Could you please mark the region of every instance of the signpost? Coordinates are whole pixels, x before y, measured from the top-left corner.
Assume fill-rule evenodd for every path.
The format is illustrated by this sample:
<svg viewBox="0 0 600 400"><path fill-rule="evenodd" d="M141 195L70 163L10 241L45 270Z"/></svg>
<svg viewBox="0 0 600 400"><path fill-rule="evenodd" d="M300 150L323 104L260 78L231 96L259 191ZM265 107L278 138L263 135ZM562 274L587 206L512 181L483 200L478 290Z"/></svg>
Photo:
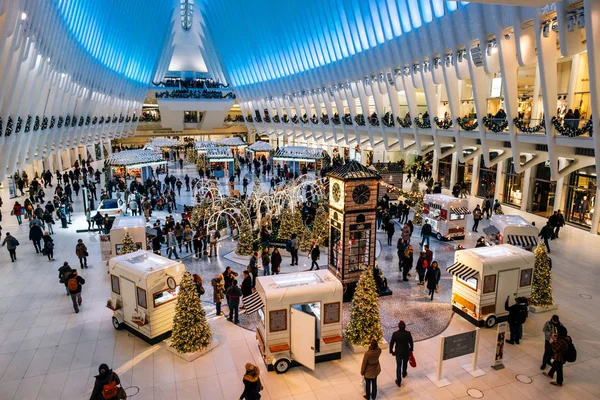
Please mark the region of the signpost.
<svg viewBox="0 0 600 400"><path fill-rule="evenodd" d="M503 354L505 339L507 325L506 321L498 324L497 329L497 337L495 351L495 358L494 363L491 367L496 370L504 369L503 360Z"/></svg>
<svg viewBox="0 0 600 400"><path fill-rule="evenodd" d="M437 387L443 387L451 384L448 380L442 377L442 369L443 361L473 353L472 363L461 366L475 378L486 374L476 367L477 361L479 341L479 328L475 329L477 330L440 338L440 350L438 362L437 373L426 375Z"/></svg>

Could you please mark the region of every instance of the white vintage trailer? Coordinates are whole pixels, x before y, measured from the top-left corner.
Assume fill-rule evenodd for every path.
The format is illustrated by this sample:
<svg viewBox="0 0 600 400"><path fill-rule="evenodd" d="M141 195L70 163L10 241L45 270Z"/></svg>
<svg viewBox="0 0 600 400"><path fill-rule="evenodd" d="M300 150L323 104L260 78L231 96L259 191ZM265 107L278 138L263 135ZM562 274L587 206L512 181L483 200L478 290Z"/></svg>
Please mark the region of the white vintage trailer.
<svg viewBox="0 0 600 400"><path fill-rule="evenodd" d="M447 268L447 272L453 275L453 285L452 302L453 310L477 326L493 327L499 321L505 320L508 314L505 308L505 299L510 295L510 304L514 304L515 298L520 297L530 298L535 259L533 253L511 245L502 245L461 250L455 253L455 263Z"/></svg>
<svg viewBox="0 0 600 400"><path fill-rule="evenodd" d="M111 253L113 257L119 254L125 232L128 232L132 237L134 242L137 243L139 249L147 250L146 227L146 221L144 216L117 216L114 221L110 231Z"/></svg>
<svg viewBox="0 0 600 400"><path fill-rule="evenodd" d="M514 215L493 215L490 220L490 226L483 229L489 241L495 244L501 244L506 243L532 251L537 245L538 232L537 228L520 216Z"/></svg>
<svg viewBox="0 0 600 400"><path fill-rule="evenodd" d="M275 370L278 374L286 372L290 366L301 364L310 369L314 370L316 362L328 361L341 358L342 346L342 314L343 288L339 280L327 270L314 271L261 277L257 278L256 288L264 305L258 312L259 317L256 336L263 359L269 371Z"/></svg>
<svg viewBox="0 0 600 400"><path fill-rule="evenodd" d="M112 320L115 330L124 328L151 344L157 343L169 337L171 333L179 285L186 269L182 261L165 258L148 251L141 250L131 253L114 257L109 262L109 270L111 282L111 298L108 302L107 307L114 311Z"/></svg>
<svg viewBox="0 0 600 400"><path fill-rule="evenodd" d="M423 201L423 222L428 221L432 227L432 232L438 240L463 239L465 238L467 215L471 213L468 207L468 200L441 194L425 194Z"/></svg>

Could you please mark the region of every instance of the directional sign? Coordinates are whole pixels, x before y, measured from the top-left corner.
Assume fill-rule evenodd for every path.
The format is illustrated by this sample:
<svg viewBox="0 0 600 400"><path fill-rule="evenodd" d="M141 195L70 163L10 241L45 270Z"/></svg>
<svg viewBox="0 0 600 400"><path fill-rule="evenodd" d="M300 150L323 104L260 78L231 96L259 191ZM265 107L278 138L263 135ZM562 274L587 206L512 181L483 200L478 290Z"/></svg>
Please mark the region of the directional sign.
<svg viewBox="0 0 600 400"><path fill-rule="evenodd" d="M473 353L475 351L476 335L476 331L466 332L467 333L458 334L453 336L445 337L444 340L443 360L447 360L469 354Z"/></svg>

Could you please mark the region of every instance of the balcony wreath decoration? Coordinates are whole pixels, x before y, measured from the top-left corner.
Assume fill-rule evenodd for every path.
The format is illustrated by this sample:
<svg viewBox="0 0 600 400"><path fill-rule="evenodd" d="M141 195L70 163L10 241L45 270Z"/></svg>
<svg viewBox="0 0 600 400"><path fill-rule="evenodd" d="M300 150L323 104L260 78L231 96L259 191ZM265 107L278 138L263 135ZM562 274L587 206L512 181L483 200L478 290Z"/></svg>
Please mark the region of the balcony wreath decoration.
<svg viewBox="0 0 600 400"><path fill-rule="evenodd" d="M64 118L62 117L58 117L57 126L57 128L62 128L62 127L64 123ZM70 120L69 121L70 123Z"/></svg>
<svg viewBox="0 0 600 400"><path fill-rule="evenodd" d="M40 128L41 121L39 116L36 116L33 128L34 131L38 131Z"/></svg>
<svg viewBox="0 0 600 400"><path fill-rule="evenodd" d="M118 121L118 117L115 115L113 115L112 122L112 123L116 123Z"/></svg>
<svg viewBox="0 0 600 400"><path fill-rule="evenodd" d="M352 119L350 114L345 114L343 118L343 121L345 125L353 125Z"/></svg>
<svg viewBox="0 0 600 400"><path fill-rule="evenodd" d="M390 112L387 112L382 119L382 122L384 126L389 127L393 127L395 126L394 117Z"/></svg>
<svg viewBox="0 0 600 400"><path fill-rule="evenodd" d="M518 118L514 118L513 121L514 124L518 130L524 133L536 133L543 129L544 129L544 120L543 120L538 124L534 126L530 126L524 121Z"/></svg>
<svg viewBox="0 0 600 400"><path fill-rule="evenodd" d="M299 119L298 119L297 115L294 115L291 120L293 122L291 123L297 124L299 123Z"/></svg>
<svg viewBox="0 0 600 400"><path fill-rule="evenodd" d="M264 122L267 123L271 123L271 118L267 113L264 118Z"/></svg>
<svg viewBox="0 0 600 400"><path fill-rule="evenodd" d="M561 135L570 137L574 137L583 135L588 132L591 138L593 135L593 123L591 119L586 122L582 128L575 129L569 126L565 126L558 117L552 117L551 122L553 123L554 127Z"/></svg>
<svg viewBox="0 0 600 400"><path fill-rule="evenodd" d="M246 118L246 122L252 123L253 121L253 119L251 115L247 115Z"/></svg>
<svg viewBox="0 0 600 400"><path fill-rule="evenodd" d="M124 122L125 118L122 114L119 116L118 122L120 123Z"/></svg>
<svg viewBox="0 0 600 400"><path fill-rule="evenodd" d="M309 119L306 113L304 114L303 115L300 120L303 124L307 124L309 120Z"/></svg>
<svg viewBox="0 0 600 400"><path fill-rule="evenodd" d="M44 130L48 128L48 117L44 116L42 119L41 124L41 130Z"/></svg>
<svg viewBox="0 0 600 400"><path fill-rule="evenodd" d="M101 116L98 121L99 124L103 124L105 120L105 117L103 116Z"/></svg>
<svg viewBox="0 0 600 400"><path fill-rule="evenodd" d="M13 122L12 117L8 117L7 122L5 134L5 136L10 136L12 133L13 126Z"/></svg>
<svg viewBox="0 0 600 400"><path fill-rule="evenodd" d="M23 118L19 117L17 118L17 122L15 126L15 133L19 133L21 131L22 127L22 119Z"/></svg>
<svg viewBox="0 0 600 400"><path fill-rule="evenodd" d="M259 123L262 122L262 118L258 112L257 113L257 114L255 118L255 122Z"/></svg>
<svg viewBox="0 0 600 400"><path fill-rule="evenodd" d="M95 115L92 120L92 124L95 125L97 124L98 120L98 119Z"/></svg>
<svg viewBox="0 0 600 400"><path fill-rule="evenodd" d="M311 118L310 117L310 121L313 123L311 124L318 124L319 122L319 120L315 114L313 114Z"/></svg>
<svg viewBox="0 0 600 400"><path fill-rule="evenodd" d="M341 124L341 120L338 113L334 113L334 116L332 118L332 123L335 125L339 125Z"/></svg>
<svg viewBox="0 0 600 400"><path fill-rule="evenodd" d="M363 114L357 114L354 119L354 120L358 126L365 126L365 119Z"/></svg>
<svg viewBox="0 0 600 400"><path fill-rule="evenodd" d="M273 117L272 121L273 119L273 123L279 123L281 122L280 118L278 114L277 114Z"/></svg>
<svg viewBox="0 0 600 400"><path fill-rule="evenodd" d="M283 114L282 119L283 123L287 123L286 124L290 122L290 120L287 114Z"/></svg>
<svg viewBox="0 0 600 400"><path fill-rule="evenodd" d="M131 116L128 114L126 117L125 121L128 123L131 121Z"/></svg>
<svg viewBox="0 0 600 400"><path fill-rule="evenodd" d="M374 113L370 115L368 119L371 126L380 126L380 122L377 113Z"/></svg>
<svg viewBox="0 0 600 400"><path fill-rule="evenodd" d="M322 114L321 121L324 125L329 125L329 118L327 114Z"/></svg>
<svg viewBox="0 0 600 400"><path fill-rule="evenodd" d="M31 124L32 118L31 116L28 116L25 124L24 131L26 133L30 132L31 128Z"/></svg>
<svg viewBox="0 0 600 400"><path fill-rule="evenodd" d="M469 123L469 121L466 117L464 118L460 118L460 117L456 119L457 123L462 130L467 131L471 131L475 130L478 126L478 122L476 119L471 122L473 123Z"/></svg>
<svg viewBox="0 0 600 400"><path fill-rule="evenodd" d="M396 117L396 120L401 127L404 128L409 128L412 126L412 122L410 119L406 119L406 120L399 117Z"/></svg>
<svg viewBox="0 0 600 400"><path fill-rule="evenodd" d="M431 127L430 119L429 118L420 120L419 118L414 118L415 125L420 129L430 129Z"/></svg>
<svg viewBox="0 0 600 400"><path fill-rule="evenodd" d="M498 133L504 131L508 126L508 121L504 120L498 123L498 122L493 121L491 117L485 116L487 117L483 117L482 121L486 129L490 130L496 133Z"/></svg>
<svg viewBox="0 0 600 400"><path fill-rule="evenodd" d="M84 117L82 115L79 119L78 127L79 125L80 127L84 125L85 121Z"/></svg>
<svg viewBox="0 0 600 400"><path fill-rule="evenodd" d="M446 130L450 129L452 127L453 123L451 119L439 119L438 117L434 117L434 121L436 124L438 128Z"/></svg>
<svg viewBox="0 0 600 400"><path fill-rule="evenodd" d="M73 116L71 122L71 126L74 127L77 125L77 120L78 120L76 116Z"/></svg>

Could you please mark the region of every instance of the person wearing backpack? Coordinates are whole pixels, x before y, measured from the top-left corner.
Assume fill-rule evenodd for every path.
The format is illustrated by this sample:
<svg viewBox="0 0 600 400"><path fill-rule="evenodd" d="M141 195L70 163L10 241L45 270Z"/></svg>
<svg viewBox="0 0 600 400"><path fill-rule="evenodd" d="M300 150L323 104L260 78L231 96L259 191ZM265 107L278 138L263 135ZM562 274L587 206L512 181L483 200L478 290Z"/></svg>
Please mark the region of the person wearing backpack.
<svg viewBox="0 0 600 400"><path fill-rule="evenodd" d="M552 381L549 384L556 386L563 386L563 366L567 361L569 350L571 339L567 335L567 329L561 325L557 327L557 333L553 335L550 341L552 352L552 357L553 361L551 369L548 373L544 372L544 375L552 379L554 378L554 374L556 373L556 382ZM570 359L574 359L571 354Z"/></svg>
<svg viewBox="0 0 600 400"><path fill-rule="evenodd" d="M556 334L558 326L561 326L560 320L558 315L553 315L550 320L545 323L543 327L543 331L545 338L545 344L542 364L540 368L541 370L545 370L546 366L551 363L552 355L552 350L550 342L552 336Z"/></svg>
<svg viewBox="0 0 600 400"><path fill-rule="evenodd" d="M122 395L124 394L124 389L119 386L121 383L119 376L109 368L107 364L101 364L99 367L99 374L95 376L95 381L93 390L91 395L90 400L116 400L124 398Z"/></svg>
<svg viewBox="0 0 600 400"><path fill-rule="evenodd" d="M510 296L507 296L505 303L505 310L509 312L508 317L508 322L510 330L510 339L506 341L506 343L513 344L520 344L520 340L522 336L522 327L528 316L527 301L526 299L520 297L515 299L516 303L509 307L509 302Z"/></svg>
<svg viewBox="0 0 600 400"><path fill-rule="evenodd" d="M85 284L85 280L80 276L79 277L77 269L72 269L68 276L66 278L66 285L72 300L74 310L77 314L79 311L79 306L81 306L82 300L81 293L82 289L82 285Z"/></svg>
<svg viewBox="0 0 600 400"><path fill-rule="evenodd" d="M7 231L4 241L2 242L2 246L6 245L11 258L11 261L14 262L17 260L16 253L16 249L19 244L20 244L16 238L12 236Z"/></svg>

